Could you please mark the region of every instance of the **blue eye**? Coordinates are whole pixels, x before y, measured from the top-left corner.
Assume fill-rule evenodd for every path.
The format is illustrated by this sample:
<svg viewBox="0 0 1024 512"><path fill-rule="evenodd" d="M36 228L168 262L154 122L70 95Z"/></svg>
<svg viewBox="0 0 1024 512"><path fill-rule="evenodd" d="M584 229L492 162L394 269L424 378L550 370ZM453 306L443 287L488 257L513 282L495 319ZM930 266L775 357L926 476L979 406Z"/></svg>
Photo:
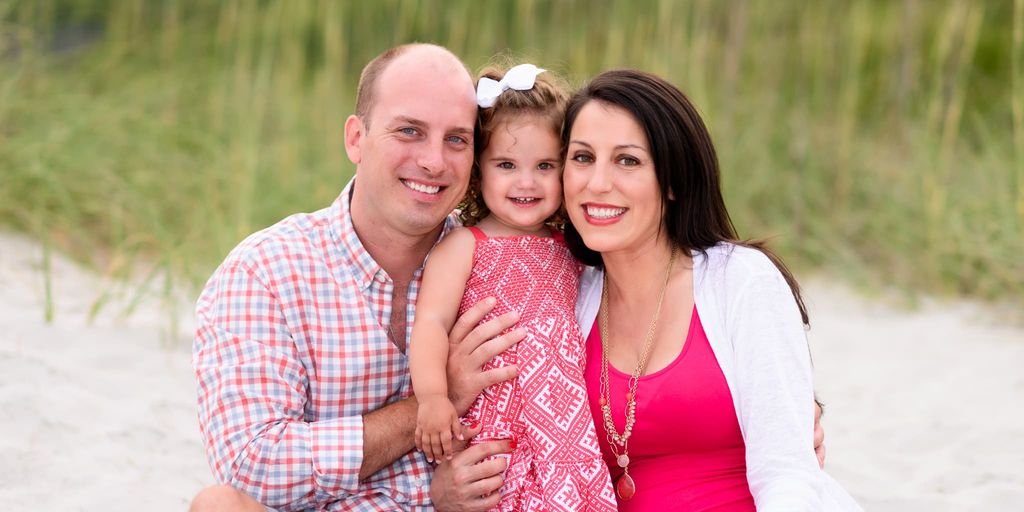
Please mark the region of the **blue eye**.
<svg viewBox="0 0 1024 512"><path fill-rule="evenodd" d="M618 159L618 161L621 165L630 166L635 166L640 165L640 161L638 159L628 156L623 156Z"/></svg>
<svg viewBox="0 0 1024 512"><path fill-rule="evenodd" d="M511 162L507 161L502 161L504 162L499 162L496 166L499 168L509 170L515 169L515 165Z"/></svg>
<svg viewBox="0 0 1024 512"><path fill-rule="evenodd" d="M589 153L575 153L570 159L578 163L593 163L593 158Z"/></svg>

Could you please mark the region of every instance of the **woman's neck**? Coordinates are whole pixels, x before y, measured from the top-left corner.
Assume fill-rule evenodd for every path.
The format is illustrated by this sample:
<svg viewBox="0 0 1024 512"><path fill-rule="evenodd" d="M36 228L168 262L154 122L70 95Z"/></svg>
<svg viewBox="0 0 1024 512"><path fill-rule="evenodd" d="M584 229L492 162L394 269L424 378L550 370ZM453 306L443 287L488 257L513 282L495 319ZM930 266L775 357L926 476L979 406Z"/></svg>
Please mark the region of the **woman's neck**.
<svg viewBox="0 0 1024 512"><path fill-rule="evenodd" d="M649 246L640 250L609 253L602 254L608 289L609 299L617 303L626 305L630 309L634 306L642 307L648 303L656 302L665 283L667 269L672 252L672 243L665 237L661 237ZM673 275L686 271L692 267L692 259L689 253L677 248L672 271Z"/></svg>

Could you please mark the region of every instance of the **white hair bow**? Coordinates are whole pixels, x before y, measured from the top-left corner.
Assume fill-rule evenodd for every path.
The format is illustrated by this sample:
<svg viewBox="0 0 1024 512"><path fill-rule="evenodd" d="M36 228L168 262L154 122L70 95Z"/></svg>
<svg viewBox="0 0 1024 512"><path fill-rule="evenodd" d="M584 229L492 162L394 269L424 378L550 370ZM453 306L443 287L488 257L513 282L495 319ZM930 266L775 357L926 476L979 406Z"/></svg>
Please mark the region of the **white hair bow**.
<svg viewBox="0 0 1024 512"><path fill-rule="evenodd" d="M509 89L521 90L529 90L534 86L537 76L545 70L530 64L522 64L513 67L507 71L503 78L499 81L484 77L479 79L477 87L477 104L482 108L492 107L501 93Z"/></svg>

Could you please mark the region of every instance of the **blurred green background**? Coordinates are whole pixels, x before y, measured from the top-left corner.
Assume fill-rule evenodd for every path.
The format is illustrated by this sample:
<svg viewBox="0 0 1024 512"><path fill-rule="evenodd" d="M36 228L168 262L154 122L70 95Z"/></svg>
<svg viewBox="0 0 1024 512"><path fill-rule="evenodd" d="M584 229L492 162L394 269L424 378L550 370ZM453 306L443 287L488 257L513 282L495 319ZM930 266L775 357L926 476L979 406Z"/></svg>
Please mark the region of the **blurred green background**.
<svg viewBox="0 0 1024 512"><path fill-rule="evenodd" d="M626 0L485 2L477 0L421 1L181 0L0 0L0 226L22 231L113 276L123 276L143 262L157 274L198 287L230 249L246 235L292 213L328 206L353 171L342 150L342 124L353 107L353 93L362 65L389 46L412 41L434 42L452 48L472 68L480 68L501 52L565 74L574 85L609 67L634 67L658 73L680 86L704 112L721 156L728 204L743 237L768 237L802 276L818 269L856 285L1016 301L1024 291L1024 1L716 1Z"/></svg>

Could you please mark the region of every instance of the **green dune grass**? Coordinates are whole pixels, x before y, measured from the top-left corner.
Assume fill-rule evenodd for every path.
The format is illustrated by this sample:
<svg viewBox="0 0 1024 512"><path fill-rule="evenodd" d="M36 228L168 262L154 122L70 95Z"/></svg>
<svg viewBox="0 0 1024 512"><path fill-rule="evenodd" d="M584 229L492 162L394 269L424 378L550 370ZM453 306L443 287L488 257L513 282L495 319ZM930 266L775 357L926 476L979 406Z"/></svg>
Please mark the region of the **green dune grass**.
<svg viewBox="0 0 1024 512"><path fill-rule="evenodd" d="M292 212L320 209L333 199L353 171L342 148L342 123L351 110L360 67L383 49L402 42L427 41L447 45L476 69L501 52L565 74L576 84L609 67L635 67L661 74L680 86L702 108L720 153L728 202L742 236L767 237L799 270L820 269L861 286L878 286L1010 301L1024 294L1024 1L829 1L815 2L630 0L485 2L465 0L359 2L280 0L0 1L0 221L117 277L145 262L158 273L198 286L238 240Z"/></svg>

